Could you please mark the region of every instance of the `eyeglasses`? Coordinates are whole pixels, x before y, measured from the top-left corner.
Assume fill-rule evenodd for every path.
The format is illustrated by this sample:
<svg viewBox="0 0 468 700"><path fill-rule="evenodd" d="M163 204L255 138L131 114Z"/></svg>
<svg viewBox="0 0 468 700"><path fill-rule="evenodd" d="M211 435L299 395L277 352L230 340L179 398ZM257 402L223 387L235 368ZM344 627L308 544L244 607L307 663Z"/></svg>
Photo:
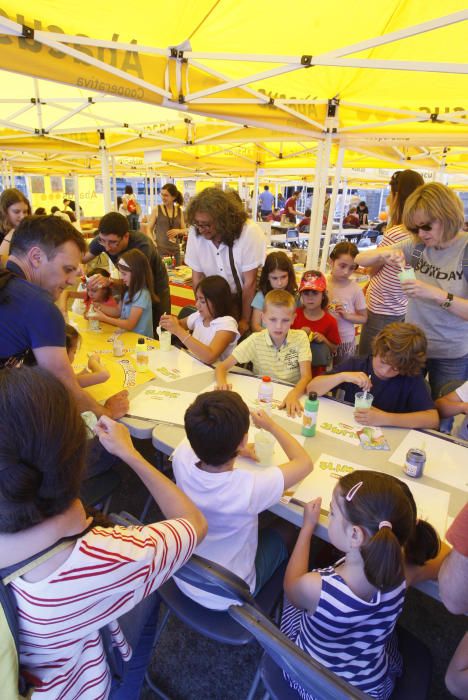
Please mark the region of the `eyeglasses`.
<svg viewBox="0 0 468 700"><path fill-rule="evenodd" d="M431 231L433 227L432 224L423 224L423 225L412 227L408 227L408 229L411 233L416 234L421 230L426 232Z"/></svg>
<svg viewBox="0 0 468 700"><path fill-rule="evenodd" d="M213 224L210 222L211 223L206 223L194 221L194 224L197 229L202 229L206 230L211 228Z"/></svg>

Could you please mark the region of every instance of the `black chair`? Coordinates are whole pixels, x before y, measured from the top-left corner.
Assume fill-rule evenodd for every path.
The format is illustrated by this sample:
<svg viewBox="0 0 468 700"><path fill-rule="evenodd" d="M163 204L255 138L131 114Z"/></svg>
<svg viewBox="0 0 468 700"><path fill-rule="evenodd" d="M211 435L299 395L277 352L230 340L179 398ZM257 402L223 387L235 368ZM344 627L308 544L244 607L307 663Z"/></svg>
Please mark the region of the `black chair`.
<svg viewBox="0 0 468 700"><path fill-rule="evenodd" d="M188 563L176 573L177 578L202 590L226 599L226 604L235 607L248 603L252 609L260 611L264 617L273 614L282 598L284 573L286 566L286 561L276 571L254 599L245 581L219 565L194 554ZM158 627L155 639L155 646L159 640L171 613L195 631L212 640L236 646L246 645L254 641L254 636L230 616L229 611L211 610L195 602L179 589L172 578L157 590L167 609ZM253 698L259 679L258 671L253 680L248 699ZM146 673L146 682L154 692L162 695L160 690Z"/></svg>
<svg viewBox="0 0 468 700"><path fill-rule="evenodd" d="M272 700L298 700L299 695L284 678L283 670L307 691L323 700L344 700L349 698L363 700L369 696L328 670L298 647L259 611L246 604L241 607L230 607L229 614L256 638L265 651L260 664L260 677ZM403 628L397 626L398 646L403 658L403 674L397 681L390 700L426 700L429 696L432 671L432 659L429 651L423 643Z"/></svg>
<svg viewBox="0 0 468 700"><path fill-rule="evenodd" d="M327 367L331 362L332 357L330 349L326 343L320 343L313 340L310 344L312 355L312 367L324 366Z"/></svg>
<svg viewBox="0 0 468 700"><path fill-rule="evenodd" d="M80 490L80 496L85 504L92 506L106 514L108 512L112 496L121 486L121 478L116 470L111 468L106 471L83 481Z"/></svg>

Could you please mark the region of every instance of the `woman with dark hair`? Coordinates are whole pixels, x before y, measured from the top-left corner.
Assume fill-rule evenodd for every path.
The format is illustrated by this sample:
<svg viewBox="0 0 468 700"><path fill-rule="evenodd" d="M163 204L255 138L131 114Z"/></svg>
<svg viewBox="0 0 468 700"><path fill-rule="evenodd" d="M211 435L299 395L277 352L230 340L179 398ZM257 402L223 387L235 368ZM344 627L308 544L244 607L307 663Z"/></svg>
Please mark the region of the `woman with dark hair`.
<svg viewBox="0 0 468 700"><path fill-rule="evenodd" d="M242 335L248 330L251 313L251 303L256 291L257 268L264 263L266 248L266 238L258 224L248 220L247 214L240 203L234 198L218 188L207 188L194 197L189 204L187 211L187 219L190 226L185 257L185 261L192 269L192 283L194 290L205 276L220 275L227 280L238 307L236 315L239 320L239 330Z"/></svg>
<svg viewBox="0 0 468 700"><path fill-rule="evenodd" d="M14 231L17 227L24 217L31 215L31 207L28 200L21 191L15 188L4 189L0 196L0 258L8 258L11 239Z"/></svg>
<svg viewBox="0 0 468 700"><path fill-rule="evenodd" d="M183 195L173 183L167 183L161 189L162 205L157 205L152 211L148 223L148 230L154 234L154 239L159 252L162 257L167 256L175 257L177 266L181 264L180 255L180 251L177 238L186 234L186 228L182 209L183 201Z"/></svg>
<svg viewBox="0 0 468 700"><path fill-rule="evenodd" d="M139 215L141 212L141 208L135 196L131 185L126 185L122 199L122 213L127 217L130 231L137 231L139 224Z"/></svg>
<svg viewBox="0 0 468 700"><path fill-rule="evenodd" d="M202 278L195 291L197 311L190 315L180 320L171 315L161 316L160 326L175 335L195 357L209 364L222 360L229 356L239 337L238 326L232 314L232 299L229 286L225 279L217 275Z"/></svg>
<svg viewBox="0 0 468 700"><path fill-rule="evenodd" d="M408 302L407 298L402 289L398 276L401 269L395 265L378 265L370 268L371 279L367 288L366 299L368 310L368 320L362 327L359 345L359 354L366 357L371 351L371 341L387 324L404 321ZM424 183L422 176L417 172L412 170L396 171L390 181L391 192L390 211L390 223L378 248L392 245L407 238L410 234L402 223L403 211L406 200L412 192Z"/></svg>
<svg viewBox="0 0 468 700"><path fill-rule="evenodd" d="M369 211L367 205L365 201L360 201L357 207L357 211L356 212L359 219L359 224L360 226L367 225L368 223L368 217Z"/></svg>
<svg viewBox="0 0 468 700"><path fill-rule="evenodd" d="M151 651L159 605L153 592L183 565L206 534L206 520L189 499L135 450L126 427L106 417L100 419L94 430L105 449L123 460L144 483L168 520L139 527L99 526L87 518L79 497L87 444L85 425L79 414L76 402L60 381L43 369L24 368L0 371L0 567L4 576L6 566L15 569L26 558L37 557L28 573L17 574L9 585L16 603L21 671L35 698L34 687L40 688L40 695L50 700L92 697L118 699L139 697L145 670ZM117 664L123 667L124 678L120 687L113 681L99 630L104 629L110 634ZM61 542L46 560L38 560L43 551Z"/></svg>

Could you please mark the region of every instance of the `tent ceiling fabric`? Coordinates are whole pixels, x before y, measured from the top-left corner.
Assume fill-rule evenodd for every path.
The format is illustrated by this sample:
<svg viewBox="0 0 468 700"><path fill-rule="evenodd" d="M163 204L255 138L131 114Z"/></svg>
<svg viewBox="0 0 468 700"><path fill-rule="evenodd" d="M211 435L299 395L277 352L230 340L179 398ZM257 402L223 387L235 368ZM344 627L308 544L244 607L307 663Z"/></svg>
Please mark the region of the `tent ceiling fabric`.
<svg viewBox="0 0 468 700"><path fill-rule="evenodd" d="M99 164L99 129L104 129L107 151L117 157L134 156L137 161L147 149L162 149L162 160L180 164L178 168L248 175L257 167L313 167L316 142L327 134L347 147L345 167L391 167L410 158L421 167L438 167L442 162L455 171L466 168L468 108L468 55L466 2L457 0L398 0L314 3L309 0L296 0L293 11L286 12L283 4L272 2L247 3L243 0L174 0L169 4L140 2L124 4L44 1L39 4L26 0L19 5L3 0L0 9L0 64L3 68L0 113L0 150L19 168L22 154L25 169L46 156L59 170L61 157L71 159L62 167L80 169ZM329 100L336 99L336 116L330 117ZM34 30L34 36L28 36L22 25ZM168 47L181 47L173 55Z"/></svg>

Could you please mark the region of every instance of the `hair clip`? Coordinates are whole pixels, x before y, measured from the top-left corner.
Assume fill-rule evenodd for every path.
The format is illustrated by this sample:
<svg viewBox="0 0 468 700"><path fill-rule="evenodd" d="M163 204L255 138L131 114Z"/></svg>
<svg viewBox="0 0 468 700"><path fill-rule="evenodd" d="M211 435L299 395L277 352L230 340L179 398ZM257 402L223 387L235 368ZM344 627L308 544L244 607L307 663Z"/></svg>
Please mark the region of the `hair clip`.
<svg viewBox="0 0 468 700"><path fill-rule="evenodd" d="M392 531L392 525L390 521L384 520L379 523L379 530L385 527L387 527L391 529Z"/></svg>
<svg viewBox="0 0 468 700"><path fill-rule="evenodd" d="M346 495L345 498L349 503L353 498L359 489L363 484L363 481L359 481L361 482L357 482L354 486L353 485Z"/></svg>

